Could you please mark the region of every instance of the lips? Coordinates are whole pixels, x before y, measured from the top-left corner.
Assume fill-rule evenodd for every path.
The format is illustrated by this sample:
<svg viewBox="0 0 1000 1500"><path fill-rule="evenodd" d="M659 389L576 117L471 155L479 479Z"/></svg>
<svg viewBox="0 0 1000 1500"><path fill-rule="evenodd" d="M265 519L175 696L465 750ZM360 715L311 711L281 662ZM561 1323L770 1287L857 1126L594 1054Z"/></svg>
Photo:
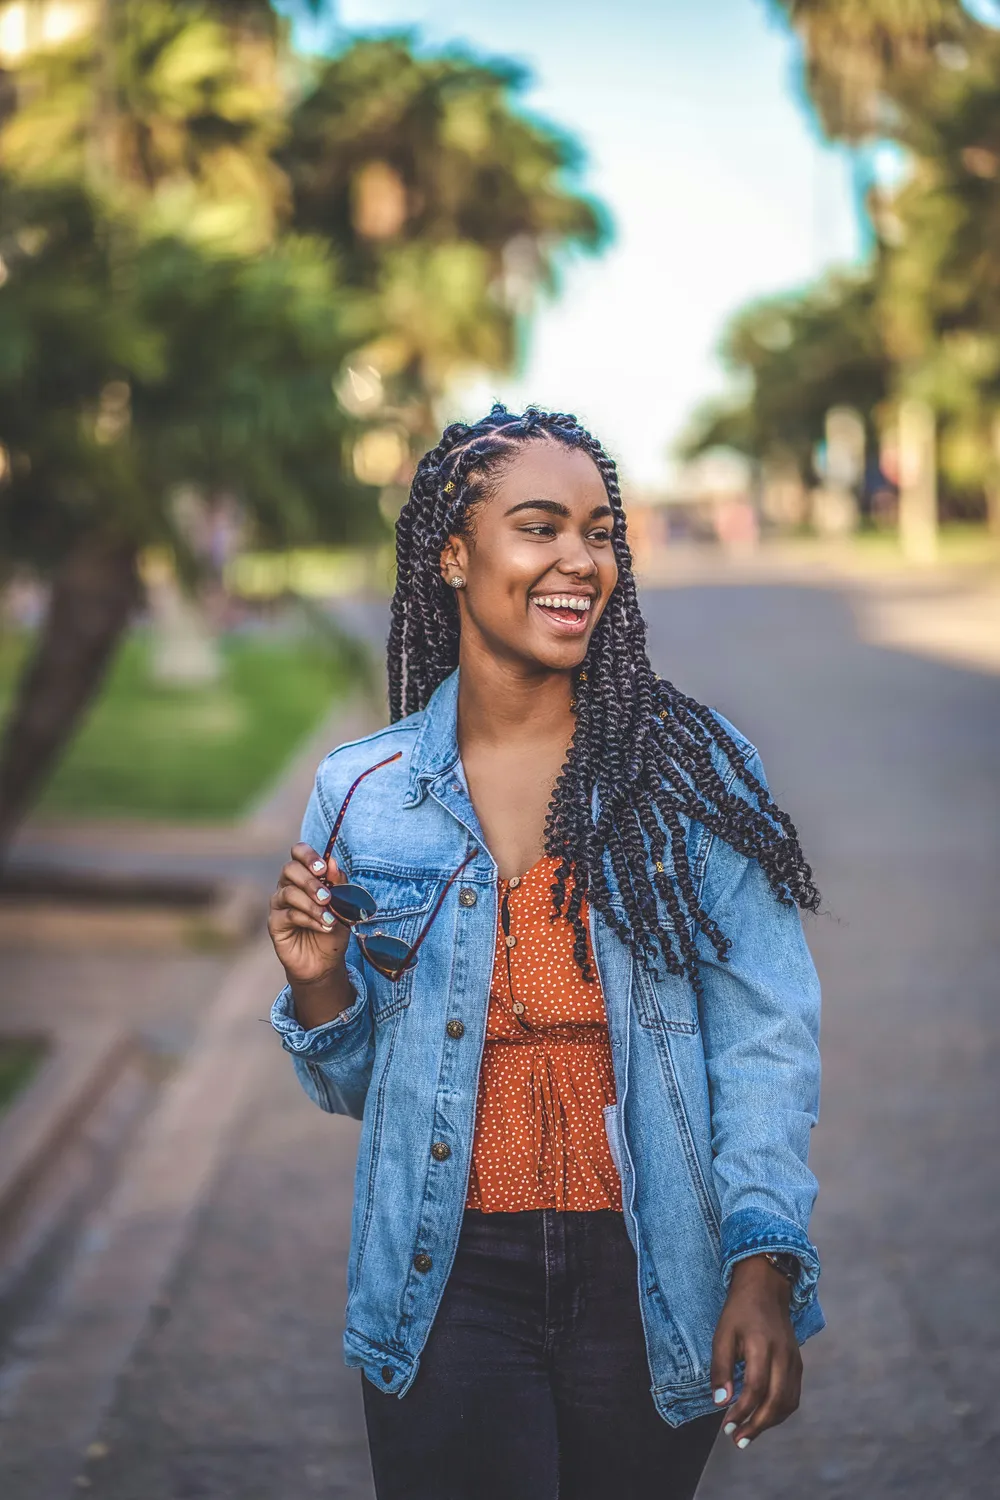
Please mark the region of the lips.
<svg viewBox="0 0 1000 1500"><path fill-rule="evenodd" d="M595 601L592 595L577 593L537 594L530 596L530 604L547 622L561 634L580 634L586 630L590 612Z"/></svg>

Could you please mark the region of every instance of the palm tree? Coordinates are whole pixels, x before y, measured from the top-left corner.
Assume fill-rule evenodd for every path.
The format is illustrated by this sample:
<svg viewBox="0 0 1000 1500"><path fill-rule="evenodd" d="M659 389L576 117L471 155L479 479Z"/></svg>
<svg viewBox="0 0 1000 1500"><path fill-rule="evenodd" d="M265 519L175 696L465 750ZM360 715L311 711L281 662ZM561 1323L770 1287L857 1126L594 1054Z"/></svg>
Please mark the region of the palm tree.
<svg viewBox="0 0 1000 1500"><path fill-rule="evenodd" d="M802 43L807 88L827 132L833 137L854 141L894 133L893 93L900 80L920 80L937 65L936 49L959 46L973 28L960 0L769 0L773 8L785 15Z"/></svg>
<svg viewBox="0 0 1000 1500"><path fill-rule="evenodd" d="M887 396L892 368L882 342L876 310L877 284L871 272L832 274L810 290L765 299L737 312L724 333L721 350L725 364L748 394L735 401L711 401L695 416L681 450L689 458L723 444L764 462L780 455L793 460L803 481L813 482L812 464L815 447L823 438L828 410L839 405L856 407L870 416Z"/></svg>
<svg viewBox="0 0 1000 1500"><path fill-rule="evenodd" d="M286 178L271 155L283 127L276 76L279 30L268 8L130 0L100 9L97 23L56 46L27 55L15 77L15 104L0 132L0 242L4 254L0 306L0 530L5 556L31 563L52 580L51 604L7 721L0 751L0 851L94 695L139 596L137 559L144 544L165 541L183 558L186 540L171 500L180 483L236 486L262 537L287 541L343 529L358 507L359 489L344 477L340 458L350 425L330 388L351 342L328 252L322 244L281 232L288 201Z"/></svg>
<svg viewBox="0 0 1000 1500"><path fill-rule="evenodd" d="M566 248L596 248L607 232L600 209L572 189L579 156L567 138L517 112L518 70L459 56L418 57L403 38L357 43L321 68L290 119L285 28L267 4L226 0L99 0L79 34L26 56L0 98L0 549L52 579L52 601L0 744L0 852L93 696L138 598L137 557L151 541L168 544L183 563L186 539L172 500L178 485L236 489L263 543L343 538L379 521L370 484L380 483L370 449L352 465L359 434L372 417L387 427L367 435L403 444L431 427L433 402L460 368L509 368L536 288L553 286ZM405 453L383 444L405 471Z"/></svg>
<svg viewBox="0 0 1000 1500"><path fill-rule="evenodd" d="M457 373L476 368L509 370L519 358L521 336L538 290L553 289L567 251L598 249L608 238L608 225L601 207L575 189L581 155L571 139L519 110L516 97L526 80L522 69L508 63L484 62L457 50L431 57L414 52L411 37L390 36L356 41L323 67L313 87L292 114L289 138L279 154L292 182L295 224L331 240L346 274L362 295L358 316L368 319L366 361L386 387L387 400L418 443L426 441L436 425L436 405Z"/></svg>

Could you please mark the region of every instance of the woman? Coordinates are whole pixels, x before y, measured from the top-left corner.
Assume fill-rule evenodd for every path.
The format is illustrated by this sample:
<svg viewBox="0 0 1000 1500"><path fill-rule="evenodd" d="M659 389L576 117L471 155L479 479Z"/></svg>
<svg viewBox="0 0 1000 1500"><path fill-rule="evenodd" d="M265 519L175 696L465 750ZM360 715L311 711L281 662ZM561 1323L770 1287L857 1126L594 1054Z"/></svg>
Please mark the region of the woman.
<svg viewBox="0 0 1000 1500"><path fill-rule="evenodd" d="M819 898L790 820L770 799L757 751L725 720L656 677L648 662L615 466L572 416L495 409L475 426L453 425L419 465L397 528L397 579L388 649L391 726L327 757L271 907L270 933L289 980L272 1017L308 1094L323 1108L362 1119L348 1279L345 1357L359 1368L378 1500L680 1500L693 1494L720 1425L740 1450L797 1407L801 1367L798 1344L824 1325L815 1294L819 1262L806 1232L816 1186L805 1160L818 1097L818 986L795 906L815 911Z"/></svg>

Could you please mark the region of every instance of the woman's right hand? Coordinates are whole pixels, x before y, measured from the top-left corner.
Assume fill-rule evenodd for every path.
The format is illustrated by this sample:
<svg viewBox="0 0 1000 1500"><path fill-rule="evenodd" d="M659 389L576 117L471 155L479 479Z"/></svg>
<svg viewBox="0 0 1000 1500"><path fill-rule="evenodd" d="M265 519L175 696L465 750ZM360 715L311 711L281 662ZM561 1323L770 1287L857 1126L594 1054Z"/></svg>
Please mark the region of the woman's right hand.
<svg viewBox="0 0 1000 1500"><path fill-rule="evenodd" d="M332 857L327 861L306 843L298 843L290 850L290 859L281 870L277 888L270 900L268 930L277 955L294 993L301 989L329 988L339 991L346 978L345 955L351 929L335 917L329 906L331 887L348 881Z"/></svg>

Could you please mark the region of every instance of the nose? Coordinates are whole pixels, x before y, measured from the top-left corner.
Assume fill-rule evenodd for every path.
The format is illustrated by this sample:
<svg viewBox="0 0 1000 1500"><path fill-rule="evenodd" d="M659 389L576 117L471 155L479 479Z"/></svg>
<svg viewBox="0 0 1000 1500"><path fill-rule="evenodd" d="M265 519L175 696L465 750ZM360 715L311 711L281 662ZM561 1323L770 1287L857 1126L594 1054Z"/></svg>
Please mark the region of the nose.
<svg viewBox="0 0 1000 1500"><path fill-rule="evenodd" d="M555 569L562 574L581 579L592 578L597 572L597 564L583 538L567 535L564 539L564 543Z"/></svg>

